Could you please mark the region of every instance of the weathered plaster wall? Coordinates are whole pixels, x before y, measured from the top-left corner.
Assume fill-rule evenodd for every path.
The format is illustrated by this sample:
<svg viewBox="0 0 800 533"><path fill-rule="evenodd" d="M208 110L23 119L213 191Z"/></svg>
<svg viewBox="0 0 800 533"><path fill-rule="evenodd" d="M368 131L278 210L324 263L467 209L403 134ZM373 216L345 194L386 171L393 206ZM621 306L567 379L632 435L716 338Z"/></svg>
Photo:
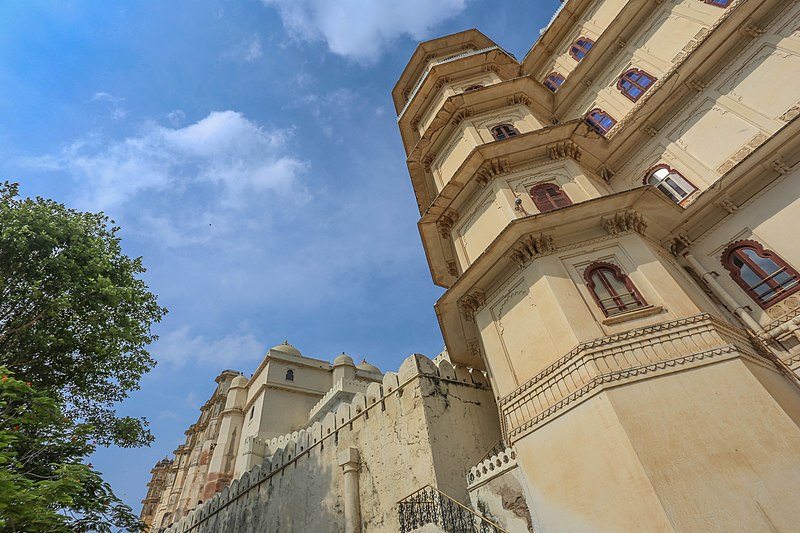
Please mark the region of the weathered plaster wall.
<svg viewBox="0 0 800 533"><path fill-rule="evenodd" d="M370 384L366 395L356 394L353 400L311 427L265 444L269 451L263 464L252 469L169 530L175 532L312 531L322 533L343 531L343 474L337 462L339 452L353 446L360 451L359 492L364 533L398 530L397 502L428 483L466 502L466 472L500 436L492 394L482 373L441 361L437 367L427 358L415 355L406 360L398 373L387 373L382 384Z"/></svg>

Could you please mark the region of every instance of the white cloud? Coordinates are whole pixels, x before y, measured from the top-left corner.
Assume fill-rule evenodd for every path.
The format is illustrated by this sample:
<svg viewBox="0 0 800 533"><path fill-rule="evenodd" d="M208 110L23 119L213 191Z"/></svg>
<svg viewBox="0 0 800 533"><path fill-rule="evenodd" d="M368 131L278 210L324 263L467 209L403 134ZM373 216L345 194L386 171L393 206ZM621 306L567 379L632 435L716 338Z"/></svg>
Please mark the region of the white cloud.
<svg viewBox="0 0 800 533"><path fill-rule="evenodd" d="M263 47L260 39L257 35L243 40L223 55L225 57L233 59L240 62L249 63L255 61L263 56Z"/></svg>
<svg viewBox="0 0 800 533"><path fill-rule="evenodd" d="M203 335L194 335L190 328L186 326L172 331L162 336L151 348L151 352L159 364L158 370L173 370L182 368L188 364L194 367L200 366L219 370L233 366L241 370L250 370L253 362L260 361L266 351L265 344L254 337L252 333L240 334L230 334L218 339L210 339Z"/></svg>
<svg viewBox="0 0 800 533"><path fill-rule="evenodd" d="M115 96L109 93L101 91L93 93L92 101L106 102L111 106L110 113L110 118L115 121L123 120L127 116L128 112L123 106L125 98Z"/></svg>
<svg viewBox="0 0 800 533"><path fill-rule="evenodd" d="M111 210L146 192L178 194L183 190L206 185L218 189L215 194L222 203L232 205L247 200L250 194L269 191L286 195L294 190L299 173L306 167L306 163L286 153L286 142L293 132L282 130L267 130L248 120L240 113L232 111L211 112L200 121L182 128L166 127L152 122L144 124L138 135L113 142L94 135L77 140L56 154L25 159L22 164L43 169L65 171L84 185L80 202L85 208Z"/></svg>
<svg viewBox="0 0 800 533"><path fill-rule="evenodd" d="M265 4L278 9L285 27L294 37L310 41L324 40L332 53L362 62L374 62L386 47L404 34L417 41L428 37L439 23L458 14L465 8L467 0L340 0L333 2L329 0L262 0Z"/></svg>

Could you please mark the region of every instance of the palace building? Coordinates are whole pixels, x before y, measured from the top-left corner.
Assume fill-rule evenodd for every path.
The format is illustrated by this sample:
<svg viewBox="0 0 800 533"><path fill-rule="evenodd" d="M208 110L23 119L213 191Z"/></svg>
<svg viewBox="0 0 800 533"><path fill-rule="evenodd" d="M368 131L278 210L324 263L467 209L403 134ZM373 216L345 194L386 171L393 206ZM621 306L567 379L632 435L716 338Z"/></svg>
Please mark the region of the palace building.
<svg viewBox="0 0 800 533"><path fill-rule="evenodd" d="M447 289L435 306L447 351L432 361L415 353L392 373L340 356L331 363L306 357L288 345L274 347L251 379L227 370L173 459L156 464L142 516L155 528L178 532L244 531L492 531L496 532L685 531L795 531L800 518L800 246L793 234L800 226L800 2L793 0L566 0L521 61L475 29L420 43L392 92L420 215L419 229L434 283Z"/></svg>

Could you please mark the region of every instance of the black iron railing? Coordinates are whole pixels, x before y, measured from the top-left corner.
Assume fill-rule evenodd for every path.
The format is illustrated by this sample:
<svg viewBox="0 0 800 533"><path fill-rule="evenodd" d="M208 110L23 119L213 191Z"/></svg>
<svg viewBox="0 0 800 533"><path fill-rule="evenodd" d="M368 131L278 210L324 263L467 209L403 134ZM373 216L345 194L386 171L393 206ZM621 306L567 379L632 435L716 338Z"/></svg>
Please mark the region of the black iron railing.
<svg viewBox="0 0 800 533"><path fill-rule="evenodd" d="M504 529L434 488L428 485L403 499L399 503L400 533L408 533L427 524L435 524L448 533L508 533Z"/></svg>

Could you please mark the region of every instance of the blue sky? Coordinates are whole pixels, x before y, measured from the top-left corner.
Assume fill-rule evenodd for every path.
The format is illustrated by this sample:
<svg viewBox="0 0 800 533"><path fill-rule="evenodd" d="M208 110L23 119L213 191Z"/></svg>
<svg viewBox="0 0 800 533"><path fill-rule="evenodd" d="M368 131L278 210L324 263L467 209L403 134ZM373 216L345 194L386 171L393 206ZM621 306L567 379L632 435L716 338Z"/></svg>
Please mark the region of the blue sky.
<svg viewBox="0 0 800 533"><path fill-rule="evenodd" d="M432 305L442 292L431 281L416 226L418 216L389 94L418 41L476 27L521 59L559 4L558 0L492 2L488 0L209 0L131 1L33 0L0 3L0 178L20 182L22 195L50 197L80 209L107 212L121 227L125 253L145 258L147 284L171 312L156 329L161 338L150 349L159 363L119 411L149 418L156 441L149 449L101 451L92 460L121 497L138 511L152 464L174 450L214 388L213 378L226 367L252 373L268 348L287 339L306 355L330 360L343 351L393 371L409 353L438 354L443 344Z"/></svg>

